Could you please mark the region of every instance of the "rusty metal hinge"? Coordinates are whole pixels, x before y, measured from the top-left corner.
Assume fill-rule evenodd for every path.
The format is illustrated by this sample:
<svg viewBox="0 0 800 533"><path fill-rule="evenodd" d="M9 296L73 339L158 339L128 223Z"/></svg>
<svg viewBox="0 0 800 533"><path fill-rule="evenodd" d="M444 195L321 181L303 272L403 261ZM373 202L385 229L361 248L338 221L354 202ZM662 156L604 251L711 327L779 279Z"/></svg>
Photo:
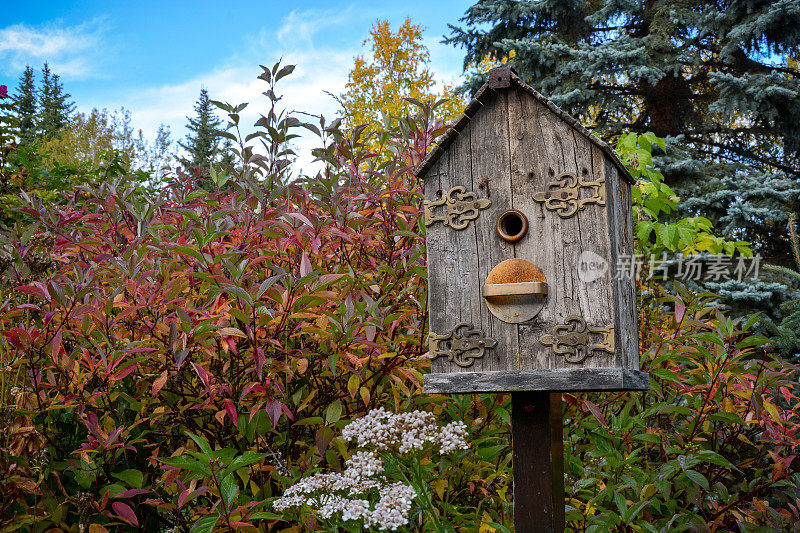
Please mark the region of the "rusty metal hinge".
<svg viewBox="0 0 800 533"><path fill-rule="evenodd" d="M491 206L491 199L478 199L474 192L467 192L464 186L456 186L451 189L438 200L428 201L423 201L425 226L429 226L437 222L457 230L465 229L471 220L477 219L481 211ZM445 213L441 215L435 215L435 208L445 206Z"/></svg>
<svg viewBox="0 0 800 533"><path fill-rule="evenodd" d="M571 316L566 318L565 324L559 324L554 327L553 335L543 335L540 340L543 345L550 346L555 354L564 356L568 363L579 364L596 351L603 351L613 354L615 349L615 332L613 324L602 327L596 327L588 326L583 318L576 316ZM602 339L597 343L589 344L589 335L601 335Z"/></svg>
<svg viewBox="0 0 800 533"><path fill-rule="evenodd" d="M557 212L563 218L568 218L573 216L579 211L584 209L587 205L594 204L605 207L606 203L605 178L601 178L595 181L589 181L572 173L565 173L560 175L548 185L548 190L534 194L534 200L543 203L546 209ZM581 197L582 191L589 189L591 196Z"/></svg>
<svg viewBox="0 0 800 533"><path fill-rule="evenodd" d="M496 340L484 337L482 332L466 322L461 322L451 330L444 334L429 333L428 338L429 357L433 360L439 357L445 357L450 361L462 367L470 367L476 359L483 357L486 349L494 348L497 344Z"/></svg>

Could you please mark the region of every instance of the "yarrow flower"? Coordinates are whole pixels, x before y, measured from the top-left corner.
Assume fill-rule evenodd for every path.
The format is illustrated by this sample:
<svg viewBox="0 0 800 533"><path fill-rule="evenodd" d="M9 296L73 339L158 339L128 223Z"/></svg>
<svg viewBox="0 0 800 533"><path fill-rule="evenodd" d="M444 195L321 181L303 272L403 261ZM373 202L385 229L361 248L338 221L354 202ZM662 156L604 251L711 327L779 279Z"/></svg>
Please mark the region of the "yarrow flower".
<svg viewBox="0 0 800 533"><path fill-rule="evenodd" d="M467 433L466 423L460 421L454 421L442 428L436 437L436 440L439 445L439 454L447 454L460 449L467 449L468 445L466 441Z"/></svg>
<svg viewBox="0 0 800 533"><path fill-rule="evenodd" d="M379 451L396 451L401 454L414 450L421 450L426 442L430 442L439 445L439 454L447 454L459 449L468 449L466 426L463 422L458 421L441 428L437 425L433 414L425 411L414 411L396 414L390 413L383 408L372 409L366 416L349 423L343 428L342 435L346 440L356 441L357 445L361 447L370 445Z"/></svg>
<svg viewBox="0 0 800 533"><path fill-rule="evenodd" d="M359 447L373 447L376 451L356 451L345 463L345 470L340 473L317 473L301 480L287 489L282 496L273 502L273 507L278 513L306 506L316 511L317 517L323 520L362 521L364 528L374 527L384 531L394 531L408 524L412 503L417 494L413 486L403 482L393 482L385 478L383 461L378 452L383 452L387 461L393 461L395 454L401 457L409 452L423 449L427 443L438 447L439 454L447 454L460 449L467 449L467 427L460 420L439 428L433 413L418 411L395 414L378 407L365 416L350 423L343 428L342 435L346 440L355 441Z"/></svg>
<svg viewBox="0 0 800 533"><path fill-rule="evenodd" d="M365 516L364 525L368 527L375 525L382 529L391 531L408 524L408 516L412 501L416 497L416 493L412 487L401 482L397 482L380 489L380 499L372 512Z"/></svg>
<svg viewBox="0 0 800 533"><path fill-rule="evenodd" d="M302 480L288 488L281 497L272 503L274 510L281 512L306 505L317 510L318 518L329 519L339 514L344 521L363 520L366 526L376 526L383 530L392 531L408 523L408 517L412 501L417 496L412 486L401 483L387 484L385 477L379 475L383 473L383 465L381 460L373 451L358 451L346 463L345 471L341 473L318 473ZM377 492L379 499L373 509L365 496Z"/></svg>

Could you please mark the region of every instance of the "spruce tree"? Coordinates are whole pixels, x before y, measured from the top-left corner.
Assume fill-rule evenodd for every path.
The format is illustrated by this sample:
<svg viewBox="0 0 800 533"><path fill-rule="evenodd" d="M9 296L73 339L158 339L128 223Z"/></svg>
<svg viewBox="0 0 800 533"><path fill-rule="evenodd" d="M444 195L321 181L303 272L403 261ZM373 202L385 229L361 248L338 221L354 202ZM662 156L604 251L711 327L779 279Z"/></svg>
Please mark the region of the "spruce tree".
<svg viewBox="0 0 800 533"><path fill-rule="evenodd" d="M27 66L20 78L16 93L13 97L15 111L18 119L20 139L20 145L29 145L37 136L37 91L35 85L35 77L34 70L31 66Z"/></svg>
<svg viewBox="0 0 800 533"><path fill-rule="evenodd" d="M767 262L792 266L791 248L784 230L792 214L800 212L800 68L800 0L688 0L680 3L673 0L480 0L467 10L460 27L453 26L445 42L466 48L465 68L488 60L509 62L528 83L610 142L623 132L653 132L667 140L667 154L655 159L668 184L682 197L680 216L703 215L710 219L718 232L729 238L748 240ZM772 310L792 293L784 284L755 282L744 286L728 283L708 287L725 295L726 302L741 309ZM475 73L466 87L474 89L485 80L485 74Z"/></svg>
<svg viewBox="0 0 800 533"><path fill-rule="evenodd" d="M187 128L190 132L187 136L185 142L178 141L178 145L187 153L186 157L177 158L183 166L187 168L198 167L202 169L209 169L216 160L220 152L220 138L214 134L222 126L222 120L215 115L213 105L205 88L201 88L200 95L194 107L195 117L187 117L188 122Z"/></svg>
<svg viewBox="0 0 800 533"><path fill-rule="evenodd" d="M800 296L794 299L788 300L780 306L781 318L779 322L765 316L760 320L763 327L772 338L775 350L789 360L795 363L800 363ZM800 237L796 228L794 219L789 219L788 230L792 245L792 252L794 257L796 269L794 270L785 267L770 265L765 268L784 276L789 280L794 280L796 285L800 285Z"/></svg>
<svg viewBox="0 0 800 533"><path fill-rule="evenodd" d="M39 134L44 138L52 137L68 123L75 108L74 104L69 100L71 95L64 92L59 76L51 72L49 65L45 63L42 70L42 81L40 93L39 108L40 106L38 125Z"/></svg>
<svg viewBox="0 0 800 533"><path fill-rule="evenodd" d="M610 141L623 132L653 132L668 140L668 156L657 160L669 184L681 195L685 211L706 216L728 236L749 240L769 261L791 265L790 247L783 230L791 213L800 211L800 72L797 61L800 51L800 0L693 0L682 2L671 0L480 0L465 12L461 27L452 26L446 42L466 48L465 66L487 59L506 60L534 87ZM469 84L473 88L483 82L485 75L475 75Z"/></svg>

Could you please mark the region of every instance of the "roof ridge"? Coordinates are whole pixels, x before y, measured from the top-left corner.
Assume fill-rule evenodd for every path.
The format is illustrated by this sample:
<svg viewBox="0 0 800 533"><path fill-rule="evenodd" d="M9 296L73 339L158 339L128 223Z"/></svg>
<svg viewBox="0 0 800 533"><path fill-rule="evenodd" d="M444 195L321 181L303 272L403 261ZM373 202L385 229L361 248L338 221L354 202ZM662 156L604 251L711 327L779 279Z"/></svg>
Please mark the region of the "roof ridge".
<svg viewBox="0 0 800 533"><path fill-rule="evenodd" d="M488 80L475 94L464 110L456 119L448 130L436 140L436 145L419 165L415 171L416 176L421 177L430 169L449 147L458 135L463 131L481 107L494 99L497 89L516 87L528 93L545 106L553 113L576 130L603 151L617 167L624 179L633 185L636 181L627 168L622 162L614 149L589 131L576 119L561 109L557 105L527 84L521 79L512 67L498 67L490 71Z"/></svg>

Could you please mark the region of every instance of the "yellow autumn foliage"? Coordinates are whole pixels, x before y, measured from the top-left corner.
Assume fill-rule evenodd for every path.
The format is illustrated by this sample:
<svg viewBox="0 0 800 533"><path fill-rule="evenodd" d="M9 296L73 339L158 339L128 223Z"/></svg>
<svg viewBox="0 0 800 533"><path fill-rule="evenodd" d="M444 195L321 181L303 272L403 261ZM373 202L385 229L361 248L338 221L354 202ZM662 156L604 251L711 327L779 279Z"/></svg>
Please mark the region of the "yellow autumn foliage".
<svg viewBox="0 0 800 533"><path fill-rule="evenodd" d="M449 100L437 108L437 117L445 123L451 122L463 109L467 102L465 98L455 92L453 87L445 85L439 87L433 74L430 70L430 52L422 41L423 29L408 18L394 33L387 20L378 20L370 30L370 37L362 43L369 47L370 53L366 56L356 56L353 68L349 74L345 92L340 97L344 110L346 124L351 127L364 124L374 128L382 128L383 121L381 111L389 116L400 117L417 112L415 106L403 99L408 97L430 103L443 99Z"/></svg>

